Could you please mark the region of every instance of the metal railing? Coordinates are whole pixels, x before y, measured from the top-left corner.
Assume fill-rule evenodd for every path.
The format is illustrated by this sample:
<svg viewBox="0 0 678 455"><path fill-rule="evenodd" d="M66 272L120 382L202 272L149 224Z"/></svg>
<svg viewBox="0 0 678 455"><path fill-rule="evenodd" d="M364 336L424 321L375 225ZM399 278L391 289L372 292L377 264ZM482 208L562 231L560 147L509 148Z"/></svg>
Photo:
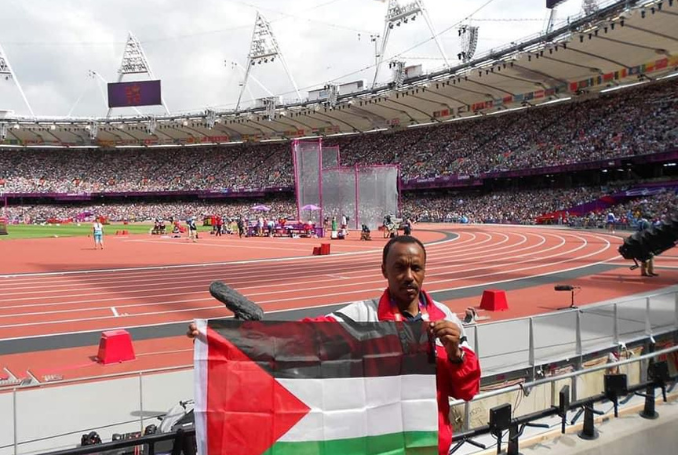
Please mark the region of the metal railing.
<svg viewBox="0 0 678 455"><path fill-rule="evenodd" d="M576 394L570 397L569 388L561 389L558 403L540 411L508 420L503 423L498 422L455 434L450 455L467 442L483 449L487 447L471 439L484 434L496 434L501 445L502 432L509 430L507 455L518 454L519 439L525 426L541 426L535 422L550 416L559 416L562 420L561 432L565 434L567 423L567 412L581 408L585 414L584 432L594 433L592 415L599 412L592 409L595 403L610 401L614 404L616 418L619 399L631 394L636 394L645 397L645 415L655 417L655 390L660 387L665 402L667 382L676 380L660 373L651 373L663 370L650 368L650 379L630 386L626 384L626 375L615 375L624 382L622 389L610 388L601 393L582 399L577 399ZM172 441L171 455L195 455L195 429L165 434L145 436L137 439L83 446L77 448L51 452L46 455L83 455L107 453L112 454L120 454L123 449L134 447L146 447L143 451L132 451L123 453L140 453L156 455L155 444L164 441ZM485 399L512 391L533 388L543 385L553 385L564 380L570 380L573 386L576 378L582 375L638 362L653 361L656 357L678 352L678 346L672 347L640 356L555 377L538 380L519 386L514 386L480 395L476 399ZM654 362L655 366L662 362Z"/></svg>
<svg viewBox="0 0 678 455"><path fill-rule="evenodd" d="M650 353L569 373L512 386L481 394L469 402L458 400L451 403L455 405L464 405L467 417L473 402L484 400L514 392L523 392L542 386L548 386L555 389L557 383L569 381L569 384L560 390L557 402L552 398L552 403L544 409L521 416L509 419L507 428L498 428L496 423L491 423L456 433L453 438L454 445L450 454L460 448L463 443L467 442L485 450L485 445L471 440L475 437L488 434L495 434L501 442L501 431L510 430L508 454L517 453L518 440L525 425L551 428L547 425L535 425L534 422L556 415L561 418L561 433L565 435L567 424L567 411L580 410L570 423L574 424L582 413L586 413L583 432L589 432L584 436L593 436L593 414L603 414L593 409L593 404L610 400L614 406L614 415L618 418L619 399L635 394L645 398L645 405L642 414L650 418L655 418L655 389L661 388L664 403L667 401L666 393L668 383L677 381L675 377L669 377L666 362L655 362L655 358L678 352L678 346L673 346L656 352L651 344ZM627 375L609 374L604 376L623 377L623 385L618 390L619 385L609 386L607 380L603 392L583 398L577 396L576 380L582 376L602 371L608 371L639 362L649 362L647 375L650 379L628 386ZM492 417L488 415L488 421L492 422ZM664 368L653 368L653 366L661 366ZM552 397L556 397L556 393L551 393Z"/></svg>
<svg viewBox="0 0 678 455"><path fill-rule="evenodd" d="M465 327L467 338L479 358L484 379L520 370L529 370L531 380L537 376L545 366L567 359L576 360L580 366L586 356L611 349L625 349L627 345L650 337L663 335L678 330L678 291L674 289L643 296L621 299L616 302L576 307L576 297L579 290L575 288L572 295L563 292L553 293L558 297L551 297L549 306L553 305L553 299L558 298L562 303L561 311L506 321L489 322Z"/></svg>
<svg viewBox="0 0 678 455"><path fill-rule="evenodd" d="M73 447L81 434L96 430L108 441L114 433L138 431L143 434L146 425L158 422L157 418L161 416L181 399L193 398L193 379L192 364L173 367L127 373L120 373L13 387L5 393L0 393L0 421L3 429L0 433L0 454L10 454L35 453L60 447Z"/></svg>
<svg viewBox="0 0 678 455"><path fill-rule="evenodd" d="M196 433L195 429L185 430L181 429L175 432L171 433L149 435L138 438L99 444L94 444L82 446L77 448L52 452L48 455L83 455L92 454L105 455L109 454L121 455L125 454L134 455L155 455L160 453L157 449L156 445L164 442L171 442L171 449L166 452L161 452L176 455L196 455L196 446L195 441ZM127 451L124 449L133 449Z"/></svg>

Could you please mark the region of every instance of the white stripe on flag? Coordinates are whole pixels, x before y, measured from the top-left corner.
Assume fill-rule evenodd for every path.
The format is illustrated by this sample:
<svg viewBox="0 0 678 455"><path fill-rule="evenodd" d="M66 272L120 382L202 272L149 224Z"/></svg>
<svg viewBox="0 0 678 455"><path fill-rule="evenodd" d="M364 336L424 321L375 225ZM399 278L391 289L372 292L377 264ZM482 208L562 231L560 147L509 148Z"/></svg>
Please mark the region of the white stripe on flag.
<svg viewBox="0 0 678 455"><path fill-rule="evenodd" d="M404 375L406 376L315 379L278 379L278 382L311 408L311 412L307 415L279 440L288 442L305 441L323 441L398 433L406 431L438 431L436 391L436 375Z"/></svg>
<svg viewBox="0 0 678 455"><path fill-rule="evenodd" d="M194 343L194 409L196 429L196 440L199 446L197 452L200 454L207 454L207 433L206 429L207 391L207 387L208 345L206 341L207 320L203 319L195 320L200 336Z"/></svg>

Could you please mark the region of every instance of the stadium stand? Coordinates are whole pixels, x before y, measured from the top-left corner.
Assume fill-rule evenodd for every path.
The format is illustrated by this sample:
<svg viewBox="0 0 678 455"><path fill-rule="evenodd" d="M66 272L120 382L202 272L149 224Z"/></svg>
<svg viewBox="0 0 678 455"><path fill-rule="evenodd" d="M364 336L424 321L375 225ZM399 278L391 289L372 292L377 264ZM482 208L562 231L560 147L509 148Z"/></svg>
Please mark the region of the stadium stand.
<svg viewBox="0 0 678 455"><path fill-rule="evenodd" d="M533 168L661 153L678 148L678 128L674 120L678 112L678 81L672 79L604 94L597 98L555 105L531 108L499 115L488 116L437 126L327 139L324 145L340 147L342 164L401 164L401 179L430 178L445 175L479 175L508 170ZM59 193L206 190L237 190L282 187L291 188L293 184L292 162L289 143L255 145L245 144L203 148L149 150L139 149L109 151L75 150L3 150L0 154L0 193Z"/></svg>
<svg viewBox="0 0 678 455"><path fill-rule="evenodd" d="M632 184L626 184L565 188L549 188L533 190L505 190L486 193L462 191L450 192L409 192L404 194L401 207L403 218L418 222L528 224L547 223L592 228L605 226L607 213L613 213L617 221L615 225L617 229L633 229L638 218L649 214L651 222L657 222L678 209L675 183L667 182L656 187L649 195L647 191L634 191ZM10 206L7 210L8 219L19 222L38 223L56 219L61 222L76 221L84 214L102 216L111 221L149 221L157 218L168 219L185 219L191 216L206 217L217 214L231 221L241 216L247 219L255 219L262 215L267 219L292 218L296 215L296 207L292 195L287 194L261 200L271 210L262 214L253 209L253 201L248 199L208 202L201 201L185 202L146 202L91 204L39 204ZM607 198L622 190L636 195L620 203L608 203ZM544 219L543 215L561 211L561 216Z"/></svg>

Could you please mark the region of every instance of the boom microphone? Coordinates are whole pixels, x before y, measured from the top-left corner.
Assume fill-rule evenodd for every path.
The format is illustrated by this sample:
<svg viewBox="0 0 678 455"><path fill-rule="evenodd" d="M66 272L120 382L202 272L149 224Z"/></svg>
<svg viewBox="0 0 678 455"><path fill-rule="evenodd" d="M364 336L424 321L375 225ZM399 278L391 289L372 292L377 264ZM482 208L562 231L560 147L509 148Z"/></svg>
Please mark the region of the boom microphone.
<svg viewBox="0 0 678 455"><path fill-rule="evenodd" d="M555 285L554 290L557 291L571 291L575 289L572 285Z"/></svg>
<svg viewBox="0 0 678 455"><path fill-rule="evenodd" d="M248 299L237 291L220 281L214 281L209 288L210 294L217 300L223 303L228 309L234 313L236 319L243 320L262 320L264 313L261 307Z"/></svg>

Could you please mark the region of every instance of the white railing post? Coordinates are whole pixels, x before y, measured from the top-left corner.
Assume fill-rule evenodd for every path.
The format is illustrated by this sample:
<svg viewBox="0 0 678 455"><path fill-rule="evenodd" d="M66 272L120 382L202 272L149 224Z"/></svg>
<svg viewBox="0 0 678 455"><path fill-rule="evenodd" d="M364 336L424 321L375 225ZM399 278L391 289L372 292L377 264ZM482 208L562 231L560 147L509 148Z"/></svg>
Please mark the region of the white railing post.
<svg viewBox="0 0 678 455"><path fill-rule="evenodd" d="M471 413L470 408L471 402L467 400L464 404L464 421L462 427L464 431L466 431L470 429L470 419Z"/></svg>
<svg viewBox="0 0 678 455"><path fill-rule="evenodd" d="M143 395L143 373L139 371L139 402L140 424L140 429L142 436L144 433L144 418Z"/></svg>
<svg viewBox="0 0 678 455"><path fill-rule="evenodd" d="M536 377L535 350L534 337L534 321L531 316L529 319L529 365L531 366L532 374L532 379L533 381Z"/></svg>
<svg viewBox="0 0 678 455"><path fill-rule="evenodd" d="M614 314L613 326L614 346L618 346L620 342L619 326L618 311L618 304L614 302L613 307L613 316Z"/></svg>
<svg viewBox="0 0 678 455"><path fill-rule="evenodd" d="M480 361L479 337L479 328L477 324L476 324L474 328L474 351L479 361ZM678 309L678 299L677 301L677 311ZM678 298L678 293L677 295L677 300Z"/></svg>
<svg viewBox="0 0 678 455"><path fill-rule="evenodd" d="M17 391L16 386L13 390L13 435L14 455L18 455L18 433L17 410Z"/></svg>
<svg viewBox="0 0 678 455"><path fill-rule="evenodd" d="M645 318L645 335L650 336L652 335L652 329L650 319L650 297L646 297Z"/></svg>
<svg viewBox="0 0 678 455"><path fill-rule="evenodd" d="M578 371L582 369L583 363L583 352L581 330L581 312L578 310L576 310L576 353L577 359L575 367ZM573 377L571 383L571 388L573 397L578 397L577 381L575 376Z"/></svg>
<svg viewBox="0 0 678 455"><path fill-rule="evenodd" d="M583 362L583 349L582 345L581 322L581 312L576 310L576 354L579 360L578 359L579 366L578 364L578 369L580 369Z"/></svg>

